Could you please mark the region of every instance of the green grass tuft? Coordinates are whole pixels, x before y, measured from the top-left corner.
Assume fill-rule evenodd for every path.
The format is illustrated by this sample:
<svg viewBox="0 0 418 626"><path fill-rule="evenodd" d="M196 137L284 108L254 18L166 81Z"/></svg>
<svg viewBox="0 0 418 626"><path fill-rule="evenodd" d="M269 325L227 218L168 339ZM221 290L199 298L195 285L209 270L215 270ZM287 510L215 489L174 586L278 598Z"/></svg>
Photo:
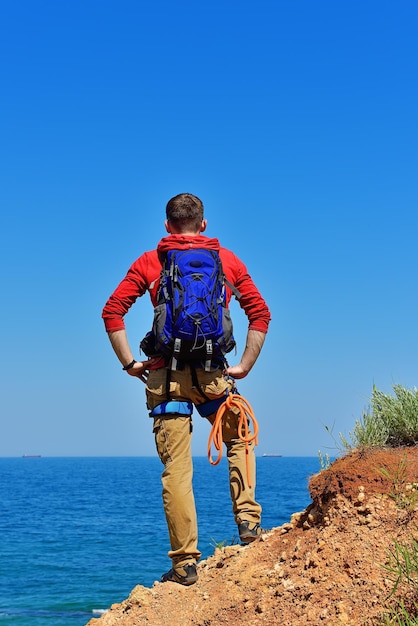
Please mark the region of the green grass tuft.
<svg viewBox="0 0 418 626"><path fill-rule="evenodd" d="M393 387L394 395L385 394L374 386L369 408L363 412L362 418L356 421L353 432L349 434L349 440L340 433L340 438L344 448L348 450L359 447L389 447L412 446L417 445L418 441L418 389L408 389L398 384Z"/></svg>

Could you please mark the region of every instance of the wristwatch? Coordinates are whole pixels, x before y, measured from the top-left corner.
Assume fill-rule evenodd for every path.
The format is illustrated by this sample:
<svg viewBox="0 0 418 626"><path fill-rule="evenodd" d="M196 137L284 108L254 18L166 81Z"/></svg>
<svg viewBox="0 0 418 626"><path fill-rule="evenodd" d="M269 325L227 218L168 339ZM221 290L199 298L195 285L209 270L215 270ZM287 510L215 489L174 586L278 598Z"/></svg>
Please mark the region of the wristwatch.
<svg viewBox="0 0 418 626"><path fill-rule="evenodd" d="M134 359L133 361L128 364L122 367L123 370L126 371L132 368L137 361Z"/></svg>

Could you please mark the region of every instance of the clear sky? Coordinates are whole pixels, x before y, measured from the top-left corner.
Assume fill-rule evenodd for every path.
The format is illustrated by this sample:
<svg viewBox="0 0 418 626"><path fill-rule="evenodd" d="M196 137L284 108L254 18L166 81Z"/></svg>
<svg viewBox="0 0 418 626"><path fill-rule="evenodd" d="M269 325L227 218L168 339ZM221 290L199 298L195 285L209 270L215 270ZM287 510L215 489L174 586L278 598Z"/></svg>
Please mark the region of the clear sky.
<svg viewBox="0 0 418 626"><path fill-rule="evenodd" d="M1 94L0 100L1 328L0 456L41 455L155 455L150 421L145 408L143 384L123 373L105 334L101 318L102 306L136 257L156 245L163 232L164 204L175 194L187 191L202 197L209 223L207 232L240 255L271 308L273 318L264 351L250 376L238 388L251 403L260 423L259 451L301 456L336 451L325 426L347 434L368 403L373 385L389 393L396 382L412 388L418 382L417 361L418 94L417 63L418 4L414 0L372 1L190 0L70 0L18 0L3 3L0 22ZM151 325L152 307L143 297L125 318L131 343L135 347ZM205 454L209 426L195 413L194 454ZM231 309L241 352L247 321L235 302Z"/></svg>

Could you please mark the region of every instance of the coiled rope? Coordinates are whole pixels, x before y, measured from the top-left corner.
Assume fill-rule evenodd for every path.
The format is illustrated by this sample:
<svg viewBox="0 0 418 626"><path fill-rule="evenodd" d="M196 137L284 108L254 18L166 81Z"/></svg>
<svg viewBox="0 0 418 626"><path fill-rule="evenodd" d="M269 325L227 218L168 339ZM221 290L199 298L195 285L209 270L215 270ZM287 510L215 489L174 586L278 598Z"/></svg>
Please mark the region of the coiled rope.
<svg viewBox="0 0 418 626"><path fill-rule="evenodd" d="M249 464L249 455L250 443L254 441L254 445L258 445L258 424L251 406L246 399L239 394L235 393L230 393L218 409L209 437L208 444L208 458L211 465L217 465L221 461L222 455L222 446L223 442L222 425L223 419L225 412L234 407L239 409L238 435L240 440L245 443L246 461L246 470L248 483L251 488L251 480ZM217 458L213 460L211 452L212 448L212 444L218 452ZM250 425L252 422L252 435L250 431Z"/></svg>

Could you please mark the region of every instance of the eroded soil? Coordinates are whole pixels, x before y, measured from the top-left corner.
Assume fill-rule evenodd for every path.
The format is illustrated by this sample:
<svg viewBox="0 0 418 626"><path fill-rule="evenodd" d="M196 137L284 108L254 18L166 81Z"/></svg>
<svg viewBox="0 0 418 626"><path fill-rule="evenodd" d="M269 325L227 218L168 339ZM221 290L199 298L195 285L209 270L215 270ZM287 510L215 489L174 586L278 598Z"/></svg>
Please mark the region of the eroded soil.
<svg viewBox="0 0 418 626"><path fill-rule="evenodd" d="M104 616L89 621L89 626L214 626L223 625L236 626L325 624L336 626L341 624L377 626L382 623L382 615L397 595L412 603L410 588L401 584L394 596L389 596L394 584L389 569L395 542L406 543L417 533L418 511L418 448L354 452L336 460L331 467L312 477L309 486L313 503L304 511L294 514L289 522L275 529L249 546L230 546L216 551L214 555L198 565L199 579L194 586L186 588L174 583L156 584L150 589L138 585L125 602L113 606Z"/></svg>

